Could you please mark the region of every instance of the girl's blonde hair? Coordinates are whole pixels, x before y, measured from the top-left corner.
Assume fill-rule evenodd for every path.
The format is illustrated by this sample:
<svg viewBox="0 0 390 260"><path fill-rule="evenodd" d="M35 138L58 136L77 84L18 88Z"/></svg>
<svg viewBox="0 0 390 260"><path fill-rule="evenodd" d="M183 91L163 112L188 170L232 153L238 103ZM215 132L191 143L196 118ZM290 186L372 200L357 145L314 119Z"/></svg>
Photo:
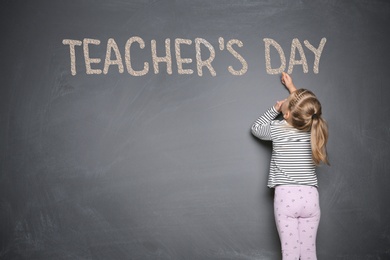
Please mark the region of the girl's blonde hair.
<svg viewBox="0 0 390 260"><path fill-rule="evenodd" d="M322 117L322 113L321 104L318 100L314 93L308 90L304 89L298 89L291 94L289 98L288 109L290 110L291 122L294 127L300 130L307 131L311 131L311 139L312 157L315 164L318 165L322 162L329 165L327 154L326 145L328 137L328 127L326 121Z"/></svg>

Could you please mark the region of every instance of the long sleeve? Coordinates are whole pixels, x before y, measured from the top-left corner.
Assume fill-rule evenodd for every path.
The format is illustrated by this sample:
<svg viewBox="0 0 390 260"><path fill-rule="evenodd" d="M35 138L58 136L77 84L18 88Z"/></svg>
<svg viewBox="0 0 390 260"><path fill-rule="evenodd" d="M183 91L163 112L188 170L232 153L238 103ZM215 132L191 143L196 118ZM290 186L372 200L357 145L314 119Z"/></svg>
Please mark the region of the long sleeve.
<svg viewBox="0 0 390 260"><path fill-rule="evenodd" d="M265 140L272 140L270 126L272 120L276 118L279 114L279 112L273 107L271 107L261 116L254 122L251 128L251 130L252 134L260 139Z"/></svg>

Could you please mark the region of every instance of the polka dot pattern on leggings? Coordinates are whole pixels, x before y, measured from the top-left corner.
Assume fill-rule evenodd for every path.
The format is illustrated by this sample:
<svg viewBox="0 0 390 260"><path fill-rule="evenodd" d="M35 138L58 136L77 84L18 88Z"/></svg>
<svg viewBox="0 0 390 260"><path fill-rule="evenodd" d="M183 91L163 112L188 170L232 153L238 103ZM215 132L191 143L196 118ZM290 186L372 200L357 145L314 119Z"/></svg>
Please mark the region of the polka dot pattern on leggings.
<svg viewBox="0 0 390 260"><path fill-rule="evenodd" d="M298 186L282 185L276 187L275 190L274 206L276 223L281 243L283 256L283 260L297 259L306 260L304 259L316 260L316 250L315 243L316 235L320 218L320 212L318 192L316 187L312 186Z"/></svg>

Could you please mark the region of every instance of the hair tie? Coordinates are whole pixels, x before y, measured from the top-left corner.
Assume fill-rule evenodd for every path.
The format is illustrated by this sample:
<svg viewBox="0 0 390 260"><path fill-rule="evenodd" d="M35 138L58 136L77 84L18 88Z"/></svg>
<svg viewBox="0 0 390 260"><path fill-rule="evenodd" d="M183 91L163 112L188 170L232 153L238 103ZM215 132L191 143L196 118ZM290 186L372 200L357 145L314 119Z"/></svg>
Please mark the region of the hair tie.
<svg viewBox="0 0 390 260"><path fill-rule="evenodd" d="M312 121L314 119L318 119L318 116L315 112L312 116Z"/></svg>

